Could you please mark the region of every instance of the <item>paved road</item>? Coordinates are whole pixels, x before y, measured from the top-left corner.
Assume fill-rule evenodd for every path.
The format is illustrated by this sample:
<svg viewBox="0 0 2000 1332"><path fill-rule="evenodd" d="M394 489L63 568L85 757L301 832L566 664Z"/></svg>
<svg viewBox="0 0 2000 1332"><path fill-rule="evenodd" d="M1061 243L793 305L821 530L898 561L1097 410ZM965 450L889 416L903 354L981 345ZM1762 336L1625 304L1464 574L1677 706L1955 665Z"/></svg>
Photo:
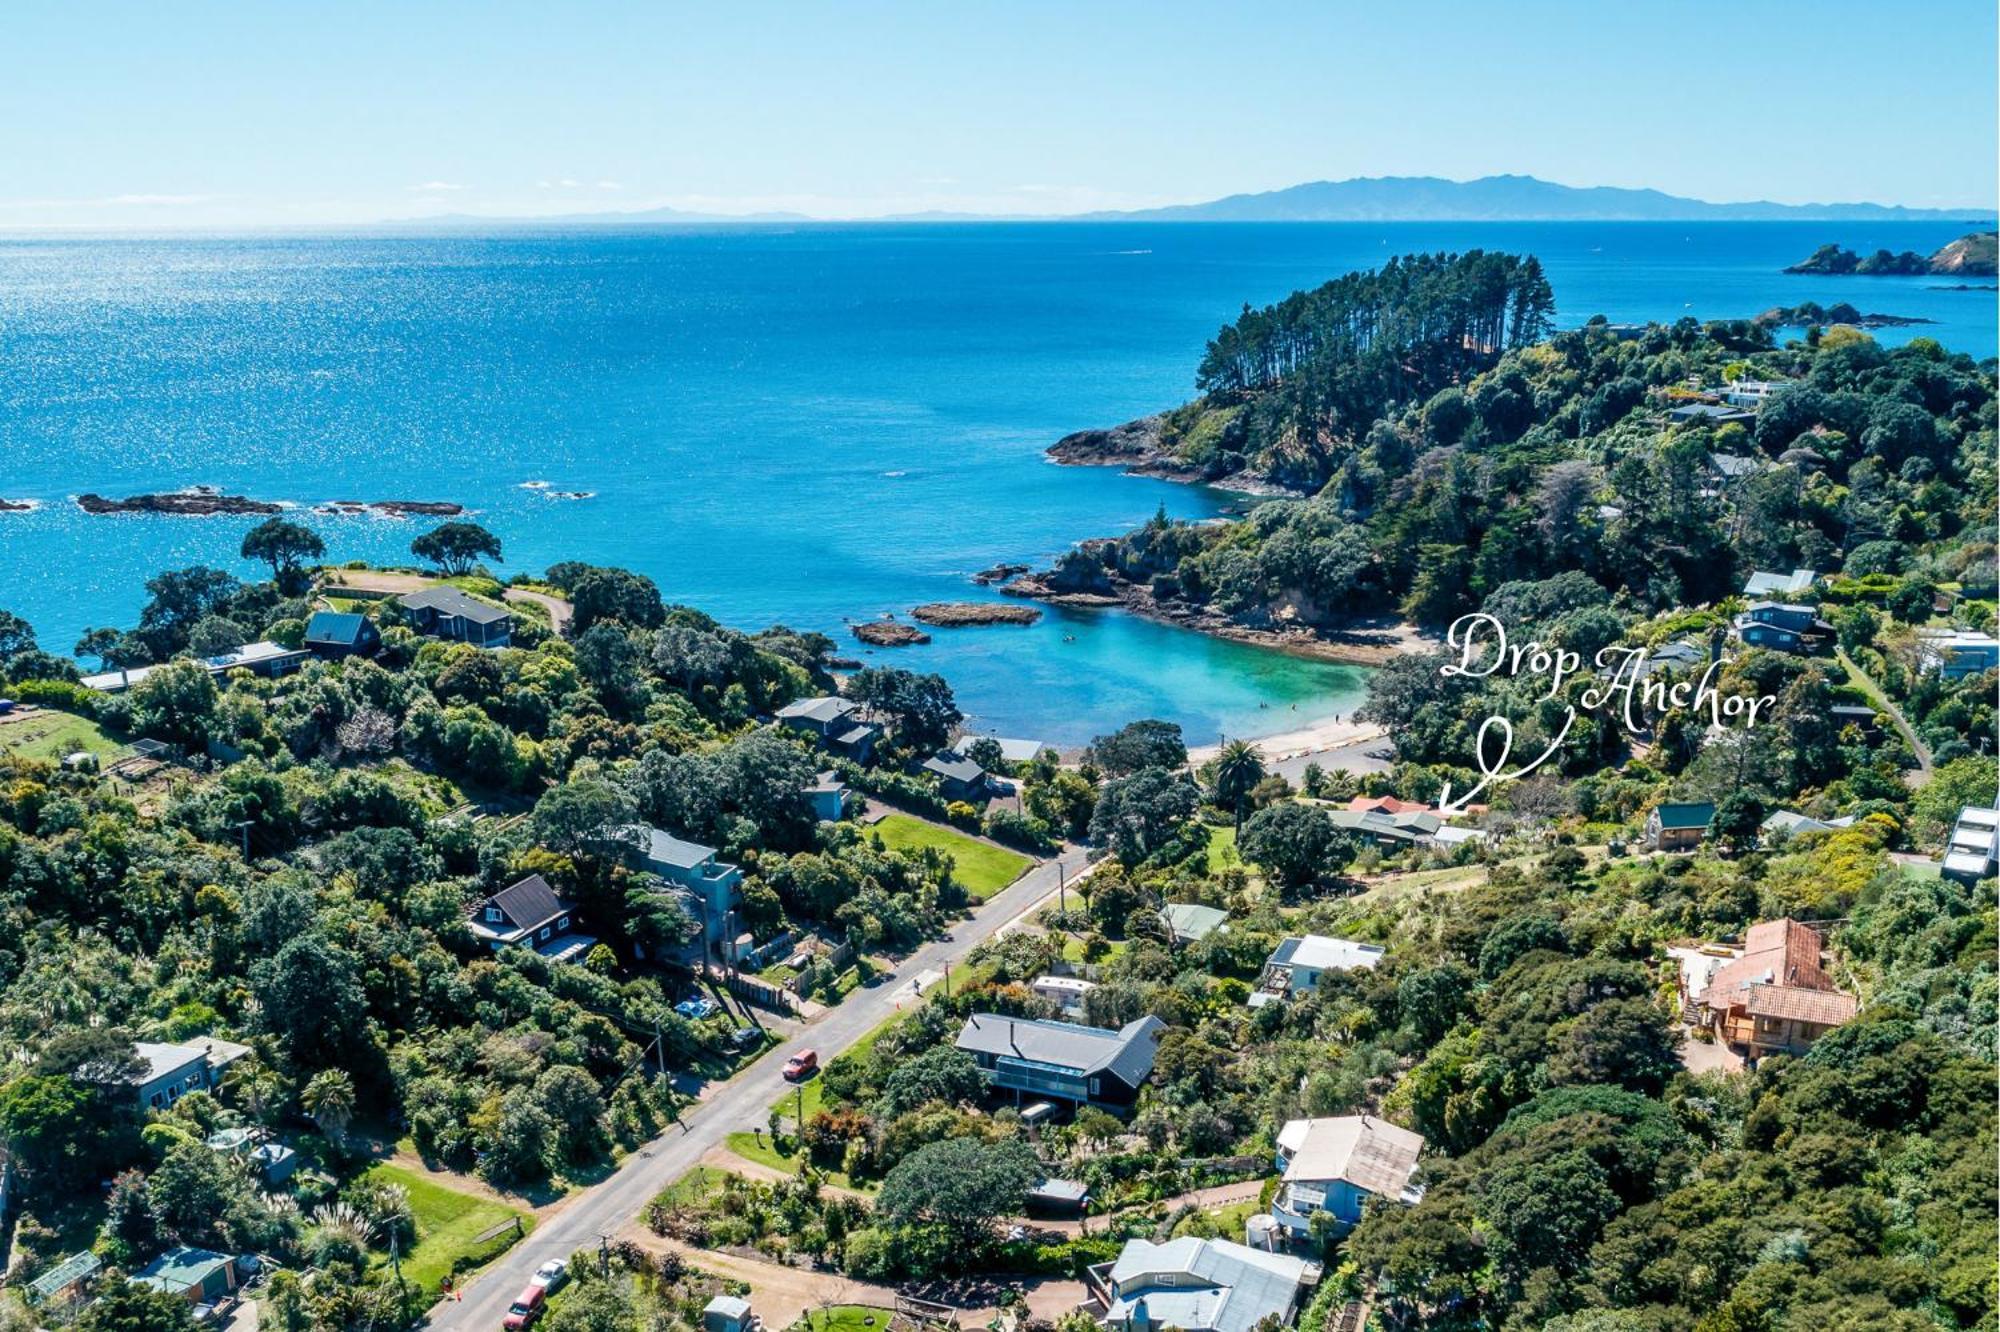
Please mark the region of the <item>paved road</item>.
<svg viewBox="0 0 2000 1332"><path fill-rule="evenodd" d="M893 981L857 991L794 1038L784 1042L723 1085L660 1138L630 1156L614 1174L565 1202L465 1289L463 1302L447 1302L432 1310L431 1327L496 1332L510 1302L539 1264L598 1244L600 1234L616 1234L662 1188L724 1142L728 1133L766 1126L769 1106L789 1087L780 1074L783 1063L796 1049L815 1048L823 1063L855 1043L896 1010L898 998L908 1001L906 981L924 970L941 970L1057 892L1059 866L1072 880L1087 867L1084 852L1078 849L1038 865L987 903L973 919L955 925L952 941L933 941L902 961Z"/></svg>

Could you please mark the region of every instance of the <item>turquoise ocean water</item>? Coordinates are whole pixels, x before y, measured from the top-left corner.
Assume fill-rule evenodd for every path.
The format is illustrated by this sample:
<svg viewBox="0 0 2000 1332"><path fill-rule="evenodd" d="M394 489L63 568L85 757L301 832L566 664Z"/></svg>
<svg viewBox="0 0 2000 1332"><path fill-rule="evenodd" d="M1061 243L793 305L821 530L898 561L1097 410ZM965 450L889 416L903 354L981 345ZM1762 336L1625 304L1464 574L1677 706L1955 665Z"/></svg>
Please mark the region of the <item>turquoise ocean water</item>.
<svg viewBox="0 0 2000 1332"><path fill-rule="evenodd" d="M1178 517L1219 513L1230 497L1096 469L1054 469L1041 451L1068 430L1121 421L1185 399L1204 340L1236 310L1404 251L1488 247L1540 254L1556 289L1561 323L1740 316L1807 299L1938 321L1881 337L1927 335L1983 358L1995 354L1994 295L1929 279L1814 279L1776 271L1823 242L1929 250L1967 229L1949 224L1567 224L819 226L558 234L0 240L0 497L41 501L34 513L0 515L0 604L32 620L48 648L67 651L84 625L131 623L151 571L201 561L253 574L234 552L251 519L89 518L68 501L83 490L118 495L201 483L276 501L454 499L505 542L504 573L573 558L645 571L668 595L747 629L778 621L846 636L842 623L932 600L983 597L966 576L1001 560L1042 563L1076 540L1132 527L1162 505ZM1359 702L1360 672L1209 640L1118 613L1055 611L1036 627L938 630L933 644L869 658L947 674L978 729L1072 743L1140 714L1180 720L1193 740L1273 730ZM335 558L402 559L422 523L312 517ZM594 496L555 500L526 482Z"/></svg>

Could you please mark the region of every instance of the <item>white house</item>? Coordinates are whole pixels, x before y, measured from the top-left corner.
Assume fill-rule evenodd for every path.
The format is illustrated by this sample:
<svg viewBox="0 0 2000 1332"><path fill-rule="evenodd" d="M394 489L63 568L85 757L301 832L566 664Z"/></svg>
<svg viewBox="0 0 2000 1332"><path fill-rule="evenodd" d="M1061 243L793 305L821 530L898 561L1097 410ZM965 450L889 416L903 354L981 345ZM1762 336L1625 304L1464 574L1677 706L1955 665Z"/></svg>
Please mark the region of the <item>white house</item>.
<svg viewBox="0 0 2000 1332"><path fill-rule="evenodd" d="M1257 991L1250 996L1249 1003L1253 1009L1293 995L1314 993L1325 973L1374 968L1385 953L1380 945L1314 935L1285 937L1268 959Z"/></svg>

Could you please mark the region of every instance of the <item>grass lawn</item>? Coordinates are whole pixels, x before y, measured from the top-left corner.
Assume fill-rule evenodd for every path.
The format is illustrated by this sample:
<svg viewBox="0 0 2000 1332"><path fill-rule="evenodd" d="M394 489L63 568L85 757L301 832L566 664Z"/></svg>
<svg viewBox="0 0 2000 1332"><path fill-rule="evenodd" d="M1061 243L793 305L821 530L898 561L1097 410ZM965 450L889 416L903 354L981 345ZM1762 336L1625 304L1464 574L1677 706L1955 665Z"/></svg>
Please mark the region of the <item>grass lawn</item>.
<svg viewBox="0 0 2000 1332"><path fill-rule="evenodd" d="M797 1153L783 1153L773 1146L769 1133L734 1132L727 1136L725 1144L729 1151L746 1161L788 1174L796 1174L803 1158ZM878 1185L854 1180L840 1170L822 1171L825 1181L837 1187L868 1193L874 1192ZM789 1105L784 1112L789 1116L793 1111ZM813 1109L809 1101L807 1112L809 1116Z"/></svg>
<svg viewBox="0 0 2000 1332"><path fill-rule="evenodd" d="M872 828L889 848L908 851L931 847L951 855L955 863L955 877L975 901L984 901L1017 879L1029 867L1029 857L976 839L942 825L933 824L902 813L890 813Z"/></svg>
<svg viewBox="0 0 2000 1332"><path fill-rule="evenodd" d="M109 756L121 751L125 745L106 734L94 721L70 713L44 709L0 725L0 751L26 758L59 760L71 753L80 751Z"/></svg>
<svg viewBox="0 0 2000 1332"><path fill-rule="evenodd" d="M1210 827L1210 836L1206 851L1206 869L1208 874L1214 875L1231 866L1241 866L1243 862L1237 848L1237 833L1233 826Z"/></svg>
<svg viewBox="0 0 2000 1332"><path fill-rule="evenodd" d="M481 1244L476 1237L514 1216L520 1217L524 1227L532 1229L534 1217L505 1204L453 1189L422 1173L387 1163L372 1167L369 1176L399 1185L407 1191L416 1222L417 1241L402 1262L404 1280L412 1288L434 1296L444 1275L475 1269L510 1247L516 1237L511 1229Z"/></svg>
<svg viewBox="0 0 2000 1332"><path fill-rule="evenodd" d="M692 1206L719 1192L725 1179L731 1177L729 1172L715 1167L698 1165L683 1174L657 1195L655 1200L665 1206Z"/></svg>
<svg viewBox="0 0 2000 1332"><path fill-rule="evenodd" d="M1082 963L1086 961L1084 939L1071 936L1064 941L1063 956L1066 961ZM1123 940L1106 940L1109 951L1098 961L1107 961L1124 951L1128 946L1128 942Z"/></svg>
<svg viewBox="0 0 2000 1332"><path fill-rule="evenodd" d="M787 1332L886 1332L894 1313L891 1310L865 1305L835 1305L827 1308L809 1311L806 1317L793 1325Z"/></svg>

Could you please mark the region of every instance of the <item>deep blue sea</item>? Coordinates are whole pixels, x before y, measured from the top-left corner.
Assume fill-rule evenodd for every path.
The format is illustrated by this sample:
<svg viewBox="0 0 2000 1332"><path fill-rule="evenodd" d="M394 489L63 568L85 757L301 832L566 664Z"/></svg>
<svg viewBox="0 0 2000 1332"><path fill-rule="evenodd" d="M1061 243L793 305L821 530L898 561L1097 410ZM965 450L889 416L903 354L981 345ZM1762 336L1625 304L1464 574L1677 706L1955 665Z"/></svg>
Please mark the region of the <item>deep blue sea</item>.
<svg viewBox="0 0 2000 1332"><path fill-rule="evenodd" d="M504 573L573 558L647 572L668 595L746 629L777 621L847 637L843 623L931 600L982 597L967 575L1002 560L1042 563L1078 539L1123 531L1162 506L1179 517L1218 513L1229 497L1100 470L1052 468L1041 451L1069 430L1118 422L1185 399L1204 340L1239 309L1406 251L1486 247L1538 253L1569 326L1600 312L1615 321L1742 316L1807 299L1938 321L1915 331L1982 358L1995 355L1994 294L1927 279L1785 277L1778 270L1824 242L1927 251L1968 229L1954 224L1570 224L1104 225L1100 224L874 225L545 234L0 240L0 497L41 501L35 512L0 515L0 605L30 618L51 650L67 650L85 626L132 622L151 571L198 562L254 573L235 553L249 519L90 518L68 501L83 490L119 495L204 483L277 501L448 499L464 503L505 542ZM1115 612L1052 612L1038 627L938 630L931 646L876 652L871 659L946 673L977 729L1073 743L1137 715L1178 719L1194 741L1277 730L1359 702L1360 672L1214 641ZM405 560L417 522L313 518L335 559ZM595 497L554 500L527 482Z"/></svg>

